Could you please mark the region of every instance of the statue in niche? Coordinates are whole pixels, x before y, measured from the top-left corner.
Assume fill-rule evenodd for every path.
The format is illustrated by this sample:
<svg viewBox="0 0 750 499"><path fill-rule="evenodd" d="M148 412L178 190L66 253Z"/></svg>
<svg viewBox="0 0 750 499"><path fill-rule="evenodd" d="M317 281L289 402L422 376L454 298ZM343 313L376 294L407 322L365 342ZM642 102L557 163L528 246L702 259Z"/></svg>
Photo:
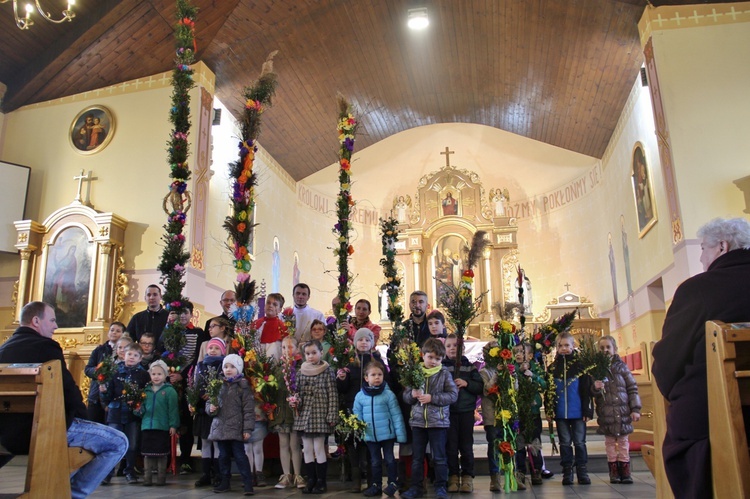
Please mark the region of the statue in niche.
<svg viewBox="0 0 750 499"><path fill-rule="evenodd" d="M628 296L632 296L633 292L632 285L630 265L629 256L629 248L628 244L627 235L624 225L625 223L623 214L620 218L621 222L621 230L623 250L623 255L626 278L627 289L628 291Z"/></svg>
<svg viewBox="0 0 750 499"><path fill-rule="evenodd" d="M507 188L503 189L491 189L489 194L490 200L494 205L494 213L495 217L504 217L506 213L506 205L509 200L509 194Z"/></svg>
<svg viewBox="0 0 750 499"><path fill-rule="evenodd" d="M615 258L614 251L612 243L612 237L611 233L608 233L609 260L610 264L610 270L613 292L614 304L616 305L618 302L617 286L616 277L616 271Z"/></svg>
<svg viewBox="0 0 750 499"><path fill-rule="evenodd" d="M532 289L530 280L527 276L524 269L521 268L520 270L522 277L521 287L517 286L518 289L523 291L523 297L524 315L532 315L533 300ZM520 304L520 297L521 299L520 292L517 296L517 300Z"/></svg>
<svg viewBox="0 0 750 499"><path fill-rule="evenodd" d="M442 208L444 216L458 215L458 200L453 197L453 193L449 191L446 196L442 201Z"/></svg>
<svg viewBox="0 0 750 499"><path fill-rule="evenodd" d="M408 218L408 211L411 207L412 203L411 197L407 195L405 196L402 195L395 198L394 199L393 207L395 211L398 223L403 223L407 222Z"/></svg>

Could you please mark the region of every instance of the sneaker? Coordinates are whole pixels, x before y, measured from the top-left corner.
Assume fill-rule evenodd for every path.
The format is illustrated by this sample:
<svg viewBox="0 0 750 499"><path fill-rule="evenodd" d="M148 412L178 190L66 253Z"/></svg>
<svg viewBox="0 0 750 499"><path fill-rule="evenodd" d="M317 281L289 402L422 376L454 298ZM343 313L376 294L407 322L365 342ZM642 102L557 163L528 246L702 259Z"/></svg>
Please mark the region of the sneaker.
<svg viewBox="0 0 750 499"><path fill-rule="evenodd" d="M298 489L302 489L306 487L306 481L303 475L296 475L294 479L294 484Z"/></svg>
<svg viewBox="0 0 750 499"><path fill-rule="evenodd" d="M423 497L424 493L421 487L412 486L405 492L401 494L401 497L405 499L415 499Z"/></svg>
<svg viewBox="0 0 750 499"><path fill-rule="evenodd" d="M182 475L186 475L192 473L193 471L192 467L188 464L187 463L182 465L181 465L179 474Z"/></svg>
<svg viewBox="0 0 750 499"><path fill-rule="evenodd" d="M448 499L448 493L445 487L438 487L435 492L436 494L436 499Z"/></svg>
<svg viewBox="0 0 750 499"><path fill-rule="evenodd" d="M262 472L255 472L255 486L260 487L267 487L268 485L265 476Z"/></svg>
<svg viewBox="0 0 750 499"><path fill-rule="evenodd" d="M133 474L130 474L126 475L126 482L129 484L134 484L138 483L138 478Z"/></svg>
<svg viewBox="0 0 750 499"><path fill-rule="evenodd" d="M373 484L368 487L362 494L366 497L372 497L381 496L382 492L381 488Z"/></svg>
<svg viewBox="0 0 750 499"><path fill-rule="evenodd" d="M397 491L398 491L398 487L396 483L390 482L387 486L383 491L388 497L394 497Z"/></svg>
<svg viewBox="0 0 750 499"><path fill-rule="evenodd" d="M283 489L294 486L293 485L293 475L282 474L278 482L275 486L274 488L279 489Z"/></svg>
<svg viewBox="0 0 750 499"><path fill-rule="evenodd" d="M555 476L554 473L546 469L543 469L541 475L543 479L550 479L554 477Z"/></svg>

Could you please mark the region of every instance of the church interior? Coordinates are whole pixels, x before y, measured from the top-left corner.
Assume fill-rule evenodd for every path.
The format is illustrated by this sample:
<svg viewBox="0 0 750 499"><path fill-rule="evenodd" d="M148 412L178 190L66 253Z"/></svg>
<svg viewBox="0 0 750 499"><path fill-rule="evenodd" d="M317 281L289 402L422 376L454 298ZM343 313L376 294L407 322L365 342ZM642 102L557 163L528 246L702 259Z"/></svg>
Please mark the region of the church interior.
<svg viewBox="0 0 750 499"><path fill-rule="evenodd" d="M405 295L422 288L435 308L441 279L457 282L461 269L455 257L478 229L488 231L489 245L480 264L476 288L486 293L483 311L468 334L486 340L485 328L500 317L492 305L518 301L514 277L519 266L527 276L525 317L529 325L547 323L568 309L579 309L595 330L615 336L622 351L634 351L660 338L663 320L678 284L701 270L696 229L712 218L750 215L750 122L750 2L693 2L678 0L546 0L538 2L479 0L300 1L194 0L198 9L189 155L191 201L185 232L190 253L185 292L195 305L195 324L220 313L219 295L234 286L235 274L224 228L231 192L228 164L238 159L236 120L244 105L242 94L271 53L279 85L271 105L265 109L256 162L257 183L251 275L266 293L279 292L290 302L294 283L311 285L310 305L328 315L337 289L334 226L338 176L337 92L350 99L360 122L352 163L352 302L363 297L373 303L372 319L387 330L389 323L382 310L381 217L397 217L400 231L397 261ZM76 0L72 22L51 23L34 12L32 25L20 30L8 0L0 2L0 163L7 172L28 172L6 186L11 193L26 190L17 219L5 221L0 259L0 343L13 333L22 304L51 295L65 303L83 295L85 305L54 336L77 363L106 338L107 325L144 309L146 285L160 282L159 265L170 170L167 161L175 5L173 0ZM410 10L426 7L430 26L419 32L406 28ZM81 140L81 128L91 114L102 126Z"/></svg>

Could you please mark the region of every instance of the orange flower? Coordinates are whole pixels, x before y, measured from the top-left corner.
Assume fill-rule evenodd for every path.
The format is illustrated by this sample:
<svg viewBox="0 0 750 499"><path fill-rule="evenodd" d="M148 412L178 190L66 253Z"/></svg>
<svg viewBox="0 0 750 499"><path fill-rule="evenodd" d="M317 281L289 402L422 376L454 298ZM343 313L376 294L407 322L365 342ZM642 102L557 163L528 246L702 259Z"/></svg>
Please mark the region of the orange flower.
<svg viewBox="0 0 750 499"><path fill-rule="evenodd" d="M487 390L488 394L491 395L495 395L499 393L499 388L497 385L493 385L492 387Z"/></svg>
<svg viewBox="0 0 750 499"><path fill-rule="evenodd" d="M500 357L505 360L510 360L512 357L512 352L508 349L503 349L500 353Z"/></svg>
<svg viewBox="0 0 750 499"><path fill-rule="evenodd" d="M349 245L347 252L348 252L348 255L352 255L354 252L355 251L352 245Z"/></svg>
<svg viewBox="0 0 750 499"><path fill-rule="evenodd" d="M350 171L351 165L349 161L347 159L343 158L340 161L340 166L342 170L346 171Z"/></svg>
<svg viewBox="0 0 750 499"><path fill-rule="evenodd" d="M247 178L244 173L239 176L238 181L241 185L243 185L247 182Z"/></svg>
<svg viewBox="0 0 750 499"><path fill-rule="evenodd" d="M237 226L237 231L241 233L245 232L246 228L246 224L244 223L239 223Z"/></svg>
<svg viewBox="0 0 750 499"><path fill-rule="evenodd" d="M515 452L510 442L504 441L499 443L498 448L500 452L504 454L508 454L509 456L513 456Z"/></svg>
<svg viewBox="0 0 750 499"><path fill-rule="evenodd" d="M239 252L242 257L244 257L248 252L247 248L245 246L241 246L239 249Z"/></svg>

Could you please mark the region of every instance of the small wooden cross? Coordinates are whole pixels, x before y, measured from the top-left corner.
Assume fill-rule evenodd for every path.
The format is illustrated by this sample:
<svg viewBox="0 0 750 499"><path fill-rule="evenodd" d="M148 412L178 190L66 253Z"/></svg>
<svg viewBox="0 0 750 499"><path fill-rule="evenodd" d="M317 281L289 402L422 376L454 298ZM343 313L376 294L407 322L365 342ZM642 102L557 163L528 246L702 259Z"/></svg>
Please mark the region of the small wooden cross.
<svg viewBox="0 0 750 499"><path fill-rule="evenodd" d="M569 291L570 285L571 284L567 283L564 286L566 287L566 291Z"/></svg>
<svg viewBox="0 0 750 499"><path fill-rule="evenodd" d="M78 185L77 194L74 202L81 203L81 196L82 192L83 182L87 182L87 195L85 204L90 206L90 188L92 180L98 180L98 178L93 176L93 172L89 169L88 173L84 174L84 170L82 168L80 175L72 177L74 180L78 180Z"/></svg>
<svg viewBox="0 0 750 499"><path fill-rule="evenodd" d="M442 155L446 155L446 167L450 168L450 162L449 157L450 155L455 153L454 151L450 151L449 149L450 148L446 146L445 149L445 151L440 153Z"/></svg>

